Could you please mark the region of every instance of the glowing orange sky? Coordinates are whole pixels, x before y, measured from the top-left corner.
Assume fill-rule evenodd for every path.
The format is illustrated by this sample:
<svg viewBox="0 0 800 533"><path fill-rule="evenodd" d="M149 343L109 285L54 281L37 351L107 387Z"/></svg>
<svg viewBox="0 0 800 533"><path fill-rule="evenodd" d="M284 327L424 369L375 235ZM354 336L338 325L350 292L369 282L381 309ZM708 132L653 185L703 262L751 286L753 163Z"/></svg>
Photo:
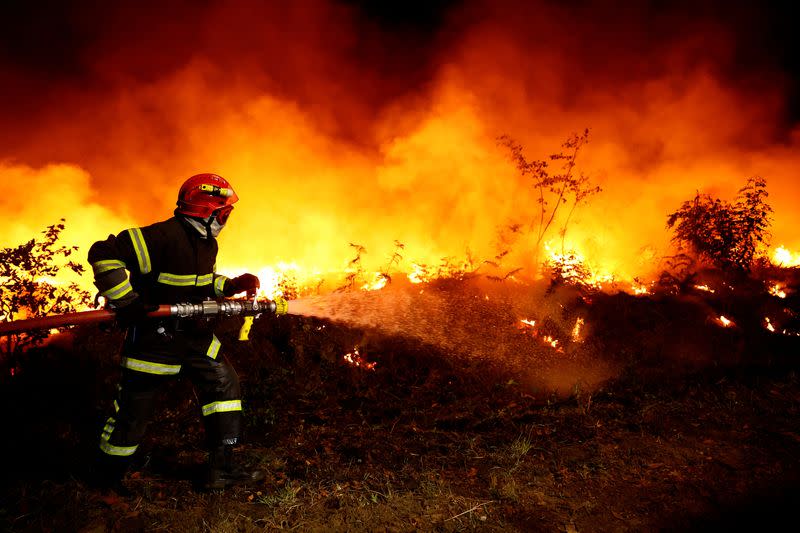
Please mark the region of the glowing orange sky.
<svg viewBox="0 0 800 533"><path fill-rule="evenodd" d="M145 12L127 22L128 11L117 15L106 32L81 51L82 78L48 83L9 66L5 77L31 88L25 106L5 105L0 173L21 192L0 197L7 220L0 245L18 244L60 217L68 218L65 238L86 250L90 243L132 225L144 225L170 216L180 182L196 172L217 172L232 181L241 200L221 238L220 270L256 269L279 261L294 262L310 271L342 271L352 256L349 242L366 246L365 266L376 269L386 264L396 238L405 244L405 269L411 260L434 263L444 256L490 258L496 254L497 227L535 207L529 190L495 139L505 133L523 143L528 158L545 158L570 134L590 127L590 141L581 154L579 167L604 189L577 213L567 239L603 268L627 276L650 272L667 249L666 215L698 190L729 199L753 173L767 177L774 212L773 243L800 250L797 171L800 166L800 131L784 124L785 90L779 75L766 68L741 73L734 63L743 36L709 16L685 21L643 9L612 12L602 3L589 3L573 11L546 3L470 2L451 11L439 33L424 46L402 41L410 34L388 35L352 7L321 1L253 6L233 1L211 3L189 15ZM507 263L530 267L531 250L520 247Z"/></svg>

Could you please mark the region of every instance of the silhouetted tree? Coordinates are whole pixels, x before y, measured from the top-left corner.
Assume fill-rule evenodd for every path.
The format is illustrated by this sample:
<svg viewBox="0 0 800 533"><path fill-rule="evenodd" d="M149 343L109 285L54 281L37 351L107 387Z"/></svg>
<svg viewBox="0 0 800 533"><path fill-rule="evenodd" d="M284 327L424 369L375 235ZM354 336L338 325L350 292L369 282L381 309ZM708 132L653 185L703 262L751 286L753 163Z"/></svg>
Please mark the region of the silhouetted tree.
<svg viewBox="0 0 800 533"><path fill-rule="evenodd" d="M395 248L393 254L390 256L389 261L385 268L379 272L379 276L384 279L385 279L387 283L391 283L392 279L390 273L393 266L398 266L403 259L401 252L404 250L405 246L403 243L396 239L394 241Z"/></svg>
<svg viewBox="0 0 800 533"><path fill-rule="evenodd" d="M59 223L49 226L42 232L44 237L38 240L34 239L15 247L0 249L0 320L7 322L17 319L77 311L79 307L88 305L92 299L90 293L80 288L75 282L60 283L55 279L62 267L79 275L84 272L84 266L68 259L79 248L75 246L57 246L57 242L64 227L64 218ZM13 355L28 346L40 342L49 335L49 331L32 331L8 336L0 340L0 352L6 356Z"/></svg>
<svg viewBox="0 0 800 533"><path fill-rule="evenodd" d="M339 291L352 290L356 288L360 280L363 281L364 269L362 263L362 255L366 253L366 248L359 244L350 243L349 246L355 250L355 257L349 261L347 274L345 277L345 284L336 289Z"/></svg>
<svg viewBox="0 0 800 533"><path fill-rule="evenodd" d="M565 253L564 242L569 222L577 206L584 202L591 196L601 191L601 187L592 185L588 177L582 173L575 172L577 158L582 147L588 142L589 130L587 129L581 134L573 134L562 145L562 151L549 156L548 160L527 160L523 154L523 147L506 134L498 138L498 142L510 150L512 159L522 176L529 177L537 196L538 209L527 224L527 232L535 234L535 253L537 258L543 242L555 220L562 205L569 205L569 210L559 231L562 242L562 254ZM523 233L525 224L512 224L507 227L513 233ZM562 163L560 172L551 173L551 164Z"/></svg>
<svg viewBox="0 0 800 533"><path fill-rule="evenodd" d="M709 195L697 193L693 200L684 202L680 208L668 216L666 227L675 229L673 239L682 247L687 247L701 258L706 260L719 268L744 272L749 272L756 256L760 249L768 245L772 209L767 203L766 179L760 177L750 177L744 187L740 189L733 204Z"/></svg>

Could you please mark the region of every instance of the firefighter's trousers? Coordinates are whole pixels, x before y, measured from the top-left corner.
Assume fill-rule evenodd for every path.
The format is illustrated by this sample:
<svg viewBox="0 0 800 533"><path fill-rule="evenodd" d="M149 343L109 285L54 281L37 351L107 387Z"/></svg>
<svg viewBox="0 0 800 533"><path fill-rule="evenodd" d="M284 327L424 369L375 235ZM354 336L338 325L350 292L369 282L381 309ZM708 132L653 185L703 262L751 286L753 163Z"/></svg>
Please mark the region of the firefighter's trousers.
<svg viewBox="0 0 800 533"><path fill-rule="evenodd" d="M131 457L138 447L155 407L154 403L157 390L166 380L185 374L193 383L199 398L209 447L237 443L240 435L241 415L242 410L238 375L221 352L221 344L215 335L207 329L190 327L182 329L155 323L129 329L122 355L122 374L117 398L114 402L114 413L108 418L101 435L100 448L104 454L121 458Z"/></svg>

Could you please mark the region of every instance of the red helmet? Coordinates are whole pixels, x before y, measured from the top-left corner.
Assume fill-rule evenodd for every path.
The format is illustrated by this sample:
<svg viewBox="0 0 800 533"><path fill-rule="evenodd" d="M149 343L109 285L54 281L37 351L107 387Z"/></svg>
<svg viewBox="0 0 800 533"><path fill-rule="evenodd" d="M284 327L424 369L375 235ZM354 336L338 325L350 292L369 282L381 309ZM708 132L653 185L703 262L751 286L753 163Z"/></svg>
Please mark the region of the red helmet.
<svg viewBox="0 0 800 533"><path fill-rule="evenodd" d="M217 174L206 173L192 176L184 182L179 191L176 213L194 217L205 218L215 214L220 223L224 224L233 208L233 204L238 201L238 197L229 182Z"/></svg>

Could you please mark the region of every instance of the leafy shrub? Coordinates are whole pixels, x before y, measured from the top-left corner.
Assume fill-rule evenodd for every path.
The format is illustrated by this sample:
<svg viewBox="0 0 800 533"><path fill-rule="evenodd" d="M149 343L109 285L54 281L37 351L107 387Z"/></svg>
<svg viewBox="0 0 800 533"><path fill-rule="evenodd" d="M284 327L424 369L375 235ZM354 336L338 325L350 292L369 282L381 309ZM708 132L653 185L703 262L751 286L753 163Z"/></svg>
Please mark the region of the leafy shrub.
<svg viewBox="0 0 800 533"><path fill-rule="evenodd" d="M675 229L673 239L682 247L687 247L699 257L722 269L749 272L759 251L768 244L772 209L766 202L767 195L766 180L761 177L750 177L744 187L740 189L733 203L706 195L697 193L693 200L684 202L679 209L669 215L667 221L667 228Z"/></svg>
<svg viewBox="0 0 800 533"><path fill-rule="evenodd" d="M75 246L60 246L56 244L64 227L64 218L60 223L49 226L41 233L45 236L38 240L34 239L15 247L8 247L0 250L0 320L7 322L19 319L71 312L89 304L91 300L90 293L80 288L75 282L59 283L56 279L58 273L63 268L80 275L84 272L84 266L68 259L79 248ZM7 356L13 355L28 346L38 343L48 336L49 332L40 330L10 335L0 339L0 354Z"/></svg>

